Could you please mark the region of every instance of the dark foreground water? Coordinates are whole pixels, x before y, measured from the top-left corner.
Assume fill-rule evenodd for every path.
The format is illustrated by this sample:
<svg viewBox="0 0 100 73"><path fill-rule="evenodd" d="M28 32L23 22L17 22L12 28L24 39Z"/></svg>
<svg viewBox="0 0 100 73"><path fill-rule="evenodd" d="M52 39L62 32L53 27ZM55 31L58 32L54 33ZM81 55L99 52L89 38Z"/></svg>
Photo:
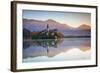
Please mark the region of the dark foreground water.
<svg viewBox="0 0 100 73"><path fill-rule="evenodd" d="M66 38L62 39L58 39L60 40L54 39L56 40L51 39L47 40L41 40L43 39L39 40L24 40L23 43L23 62L39 62L54 61L60 61L75 60L83 60L90 59L91 57L91 44L90 40L91 42L90 38Z"/></svg>

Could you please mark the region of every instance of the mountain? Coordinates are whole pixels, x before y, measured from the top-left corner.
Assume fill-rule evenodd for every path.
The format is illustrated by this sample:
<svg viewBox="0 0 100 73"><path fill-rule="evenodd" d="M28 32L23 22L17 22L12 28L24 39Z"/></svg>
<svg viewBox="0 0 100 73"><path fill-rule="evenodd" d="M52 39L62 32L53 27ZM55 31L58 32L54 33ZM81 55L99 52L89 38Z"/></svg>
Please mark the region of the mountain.
<svg viewBox="0 0 100 73"><path fill-rule="evenodd" d="M47 29L47 23L49 25L49 29L56 29L63 34L65 35L63 36L90 36L91 34L91 27L89 25L85 24L80 25L79 27L75 28L72 27L67 24L63 24L56 21L52 19L44 20L46 21L32 19L23 19L23 28L29 30L31 32L39 32L45 30L43 29Z"/></svg>
<svg viewBox="0 0 100 73"><path fill-rule="evenodd" d="M47 24L49 24L49 28L52 29L56 29L54 28L61 30L67 29L71 28L71 27L65 24L62 24L51 19L45 20L47 21L42 21L31 19L23 19L24 28L25 28L31 31L40 31L46 29Z"/></svg>
<svg viewBox="0 0 100 73"><path fill-rule="evenodd" d="M92 28L88 25L84 24L81 25L77 28L84 30L90 30Z"/></svg>

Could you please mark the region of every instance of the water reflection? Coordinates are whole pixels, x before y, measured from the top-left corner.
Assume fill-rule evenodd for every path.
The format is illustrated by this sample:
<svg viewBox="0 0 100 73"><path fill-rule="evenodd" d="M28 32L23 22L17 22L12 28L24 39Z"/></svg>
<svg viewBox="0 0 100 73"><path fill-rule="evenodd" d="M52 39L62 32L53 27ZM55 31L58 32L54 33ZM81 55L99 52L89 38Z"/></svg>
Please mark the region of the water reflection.
<svg viewBox="0 0 100 73"><path fill-rule="evenodd" d="M35 45L40 46L46 48L51 47L55 47L56 49L58 44L59 45L62 41L63 43L63 39L42 39L44 40L41 39L39 40L24 40L23 44L23 48L26 49L31 46Z"/></svg>
<svg viewBox="0 0 100 73"><path fill-rule="evenodd" d="M47 40L25 40L23 43L23 49L24 47L23 52L23 59L32 58L33 59L38 57L42 57L38 59L40 60L38 61L41 61L43 56L48 57L48 59L51 58L56 57L54 56L61 54L59 53L64 53L69 52L67 51L74 49L72 48L77 48L82 51L84 52L88 50L90 50L90 45L91 47L90 42L90 38L63 38L65 39L60 39L56 40L58 39L54 40L53 39L49 40L51 39Z"/></svg>

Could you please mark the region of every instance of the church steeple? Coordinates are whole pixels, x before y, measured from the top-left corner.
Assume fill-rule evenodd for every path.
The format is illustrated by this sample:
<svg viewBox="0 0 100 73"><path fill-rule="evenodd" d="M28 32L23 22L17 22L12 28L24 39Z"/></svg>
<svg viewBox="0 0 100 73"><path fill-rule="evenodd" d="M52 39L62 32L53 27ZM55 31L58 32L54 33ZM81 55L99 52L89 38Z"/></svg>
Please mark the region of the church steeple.
<svg viewBox="0 0 100 73"><path fill-rule="evenodd" d="M49 25L47 23L47 29L49 32Z"/></svg>

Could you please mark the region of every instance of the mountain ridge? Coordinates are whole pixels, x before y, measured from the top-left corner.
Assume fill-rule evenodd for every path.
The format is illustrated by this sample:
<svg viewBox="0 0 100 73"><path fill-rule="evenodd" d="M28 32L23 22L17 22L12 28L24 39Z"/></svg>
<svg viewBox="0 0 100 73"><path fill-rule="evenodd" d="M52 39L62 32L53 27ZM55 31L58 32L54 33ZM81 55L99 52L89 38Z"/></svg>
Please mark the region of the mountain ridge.
<svg viewBox="0 0 100 73"><path fill-rule="evenodd" d="M23 19L23 28L24 28L30 31L31 32L39 32L44 30L47 29L47 25L48 25L50 30L55 29L59 30L57 31L60 32L66 36L74 36L72 35L77 36L77 35L80 36L90 36L91 32L91 27L90 26L86 24L82 24L78 27L77 28L71 27L71 26L67 24L63 24L51 19L45 20L46 21L41 20L29 19Z"/></svg>
<svg viewBox="0 0 100 73"><path fill-rule="evenodd" d="M30 19L23 19L23 23L28 22L35 24L32 22L37 22L46 23L50 25L51 25L51 23L54 25L60 25L58 24L63 25L67 26L65 27L76 29L74 28L86 29L90 29L91 28L90 25L85 24L81 24L81 25L77 27L73 27L67 24L58 22L52 19L42 20Z"/></svg>

